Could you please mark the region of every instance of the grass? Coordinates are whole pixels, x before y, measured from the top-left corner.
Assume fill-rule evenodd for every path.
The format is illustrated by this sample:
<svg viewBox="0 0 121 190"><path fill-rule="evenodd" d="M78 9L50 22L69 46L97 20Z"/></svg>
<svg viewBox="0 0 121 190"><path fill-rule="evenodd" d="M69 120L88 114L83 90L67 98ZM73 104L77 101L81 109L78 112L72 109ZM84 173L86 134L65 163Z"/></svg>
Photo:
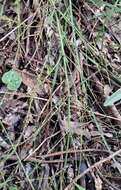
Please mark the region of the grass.
<svg viewBox="0 0 121 190"><path fill-rule="evenodd" d="M5 11L9 12L6 1L2 5L2 9L0 17L2 26L5 31L0 38L1 48L5 47L5 51L1 50L4 58L6 53L7 59L13 60L7 66L7 63L2 65L3 69L1 73L1 77L8 70L17 68L20 73L25 72L26 80L15 93L10 91L5 91L5 93L0 93L1 107L4 113L0 115L1 135L10 148L0 146L1 161L0 168L0 188L5 189L9 189L13 187L17 189L45 189L64 190L72 182L74 178L80 174L80 167L82 167L82 162L85 161L88 167L105 157L103 151L106 150L109 155L120 149L120 127L121 123L116 121L120 118L114 112L112 107L105 109L103 105L105 100L104 89L107 84L110 89L110 94L119 89L121 84L120 73L120 44L116 35L111 29L111 22L116 16L118 20L114 26L120 21L120 1L98 1L92 0L82 1L82 4L77 1L60 1L54 0L29 2L16 0L15 3L9 2L9 4L13 9L13 14L10 10L10 17ZM121 176L120 161L114 156L111 163L110 160L107 167L104 163L99 169L90 172L86 177L90 179L94 189L95 176L99 176L103 184L102 189L106 189L107 185L106 180L114 187L120 188L120 184L114 180L115 177L111 169L113 168L114 172L117 177ZM71 132L74 127L80 128L91 133L99 132L99 136L76 134ZM75 189L89 189L90 185L85 177L83 180L84 185L79 181L73 184ZM18 123L6 124L9 112L12 115L10 123L14 114L20 115L20 119ZM102 154L83 153L77 154L76 151L85 149L98 149L102 150ZM44 159L44 155L60 152L62 152L60 156ZM31 89L31 79L27 75L36 77L36 88ZM120 116L120 102L115 107ZM63 152L73 149L73 154L63 154ZM111 179L105 175L105 171L111 175ZM13 34L15 35L15 39L9 38ZM58 159L62 162L53 163ZM6 88L2 81L1 86ZM39 163L38 159L42 160L43 163ZM16 51L9 49L15 47ZM12 136L9 128L13 130ZM25 139L25 134L29 135ZM33 158L37 162L32 162ZM116 70L115 64L118 68ZM19 93L23 94L21 97ZM105 179L103 181L102 175Z"/></svg>

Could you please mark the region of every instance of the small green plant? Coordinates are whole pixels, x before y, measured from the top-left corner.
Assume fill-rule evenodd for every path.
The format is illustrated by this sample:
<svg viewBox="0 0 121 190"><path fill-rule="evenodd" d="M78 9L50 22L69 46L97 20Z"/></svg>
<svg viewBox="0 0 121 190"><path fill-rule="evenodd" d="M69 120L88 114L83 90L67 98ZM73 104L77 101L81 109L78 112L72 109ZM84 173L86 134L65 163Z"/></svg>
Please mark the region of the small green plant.
<svg viewBox="0 0 121 190"><path fill-rule="evenodd" d="M2 78L2 82L7 85L7 87L8 89L13 91L17 90L20 86L22 81L22 76L21 78L20 74L17 74L19 73L13 70L11 70L3 74Z"/></svg>
<svg viewBox="0 0 121 190"><path fill-rule="evenodd" d="M118 90L112 94L112 95L108 97L104 103L105 108L106 107L109 106L113 106L114 103L120 100L121 100L121 89Z"/></svg>

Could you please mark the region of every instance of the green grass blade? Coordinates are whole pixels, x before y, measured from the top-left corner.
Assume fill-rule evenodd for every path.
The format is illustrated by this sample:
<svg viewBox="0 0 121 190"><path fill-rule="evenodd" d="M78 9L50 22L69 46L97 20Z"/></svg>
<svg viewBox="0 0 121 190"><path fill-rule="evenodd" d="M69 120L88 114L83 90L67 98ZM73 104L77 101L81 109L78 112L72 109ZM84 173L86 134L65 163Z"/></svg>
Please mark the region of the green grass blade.
<svg viewBox="0 0 121 190"><path fill-rule="evenodd" d="M108 97L104 103L104 105L105 107L110 106L111 106L118 101L121 100L121 89L118 90L110 96Z"/></svg>

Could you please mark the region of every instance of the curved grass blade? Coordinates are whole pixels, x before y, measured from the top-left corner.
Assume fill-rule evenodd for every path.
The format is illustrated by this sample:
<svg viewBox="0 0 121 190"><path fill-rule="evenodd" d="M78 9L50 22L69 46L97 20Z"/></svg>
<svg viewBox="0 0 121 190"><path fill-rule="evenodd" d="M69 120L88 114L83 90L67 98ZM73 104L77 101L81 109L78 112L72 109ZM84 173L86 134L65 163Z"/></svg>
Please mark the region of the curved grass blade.
<svg viewBox="0 0 121 190"><path fill-rule="evenodd" d="M118 90L112 94L112 95L108 97L104 103L105 108L106 107L109 106L113 106L113 104L120 100L121 100L121 89Z"/></svg>

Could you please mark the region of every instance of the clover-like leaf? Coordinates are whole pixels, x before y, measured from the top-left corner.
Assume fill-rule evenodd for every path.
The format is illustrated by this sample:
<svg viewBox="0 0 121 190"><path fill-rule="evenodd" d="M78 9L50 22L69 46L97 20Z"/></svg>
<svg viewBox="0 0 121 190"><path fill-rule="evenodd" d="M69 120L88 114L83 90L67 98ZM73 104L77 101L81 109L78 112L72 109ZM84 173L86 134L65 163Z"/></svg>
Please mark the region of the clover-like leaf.
<svg viewBox="0 0 121 190"><path fill-rule="evenodd" d="M13 91L17 90L20 86L22 81L22 78L19 73L13 70L11 70L3 74L2 78L2 82L6 84L8 89Z"/></svg>

